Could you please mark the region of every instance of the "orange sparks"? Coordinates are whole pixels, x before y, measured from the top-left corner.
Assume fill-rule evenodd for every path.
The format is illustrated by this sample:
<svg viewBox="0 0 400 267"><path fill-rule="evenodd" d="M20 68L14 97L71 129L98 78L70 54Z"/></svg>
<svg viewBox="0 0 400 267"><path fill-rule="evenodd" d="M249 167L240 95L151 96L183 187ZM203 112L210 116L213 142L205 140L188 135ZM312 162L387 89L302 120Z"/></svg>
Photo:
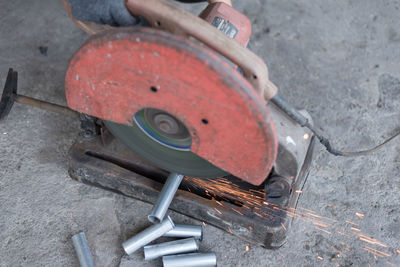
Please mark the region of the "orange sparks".
<svg viewBox="0 0 400 267"><path fill-rule="evenodd" d="M314 212L314 211L300 207L298 208L309 212L315 213Z"/></svg>
<svg viewBox="0 0 400 267"><path fill-rule="evenodd" d="M286 212L287 216L294 218L299 216L295 215L297 214L293 214L289 212Z"/></svg>
<svg viewBox="0 0 400 267"><path fill-rule="evenodd" d="M244 216L242 215L244 214L239 211L233 208L231 209L240 215L241 215Z"/></svg>
<svg viewBox="0 0 400 267"><path fill-rule="evenodd" d="M343 253L342 252L334 246L331 246L331 248L332 248L339 254Z"/></svg>
<svg viewBox="0 0 400 267"><path fill-rule="evenodd" d="M224 213L218 208L226 204L221 200L228 199L233 199L235 205L242 207L242 208L231 207L233 211L240 215L244 215L242 209L251 210L253 214L263 219L281 217L275 212L276 210L284 212L286 217L295 218L310 223L315 229L330 235L339 234L347 238L353 238L365 242L362 249L370 254L373 258L382 257L390 257L391 255L373 248L379 246L387 249L388 246L372 238L361 233L361 227L357 223L347 220L340 221L347 224L346 230L337 228L335 224L340 222L331 218L322 216L316 212L302 207L293 208L289 207L285 207L272 203L266 202L264 198L265 190L243 189L225 178L215 179L186 178L196 188L202 188L208 196L210 196L219 205L214 207L215 211L220 215ZM351 250L348 244L341 242L342 246L330 246L336 252L335 257L339 257L339 255L347 254ZM359 212L352 211L356 217L355 221L364 219L365 215ZM299 195L303 193L302 189L294 191ZM227 232L234 234L231 228L227 226ZM287 232L287 227L281 222L282 228ZM336 206L328 202L327 207L334 207ZM245 245L245 251L248 252L251 248ZM400 256L400 248L394 251ZM317 255L318 260L322 261L324 258ZM253 226L248 226L249 231L253 231ZM388 265L393 265L393 264L387 261ZM203 222L204 227L207 224Z"/></svg>
<svg viewBox="0 0 400 267"><path fill-rule="evenodd" d="M388 261L385 263L392 266L398 266Z"/></svg>
<svg viewBox="0 0 400 267"><path fill-rule="evenodd" d="M364 217L364 214L362 214L357 212L354 214L357 214L355 215L361 219L365 218Z"/></svg>
<svg viewBox="0 0 400 267"><path fill-rule="evenodd" d="M360 236L360 240L371 244L376 244L374 242L368 239L361 237Z"/></svg>
<svg viewBox="0 0 400 267"><path fill-rule="evenodd" d="M359 225L353 222L346 220L345 222L349 224L356 225L354 226L359 226Z"/></svg>
<svg viewBox="0 0 400 267"><path fill-rule="evenodd" d="M256 212L254 214L259 217L262 218L264 218L262 215Z"/></svg>
<svg viewBox="0 0 400 267"><path fill-rule="evenodd" d="M315 229L319 230L328 234L332 234L332 233L324 229L318 228L320 227L315 227Z"/></svg>
<svg viewBox="0 0 400 267"><path fill-rule="evenodd" d="M251 208L249 206L245 205L243 205L243 208L245 208L249 210L251 210Z"/></svg>
<svg viewBox="0 0 400 267"><path fill-rule="evenodd" d="M398 248L396 251L397 254L400 254L400 250Z"/></svg>
<svg viewBox="0 0 400 267"><path fill-rule="evenodd" d="M324 223L317 221L315 222L313 222L313 224L321 227L328 227L328 225Z"/></svg>
<svg viewBox="0 0 400 267"><path fill-rule="evenodd" d="M364 250L372 254L373 254L375 261L377 259L376 256L376 255L380 257L384 257L382 256L381 256L370 250L365 248L362 249Z"/></svg>
<svg viewBox="0 0 400 267"><path fill-rule="evenodd" d="M322 218L324 217L311 213L305 213L307 214L314 217L318 218Z"/></svg>
<svg viewBox="0 0 400 267"><path fill-rule="evenodd" d="M360 240L374 245L379 245L379 246L387 248L388 246L382 243L371 237L369 237L360 233L361 234L356 234L359 236Z"/></svg>
<svg viewBox="0 0 400 267"><path fill-rule="evenodd" d="M371 248L367 246L366 245L363 249L367 250L367 251L371 252L376 255L380 257L385 257L383 256L390 257L391 257L391 255L375 249Z"/></svg>
<svg viewBox="0 0 400 267"><path fill-rule="evenodd" d="M309 138L309 134L307 133L303 135L303 139L307 140Z"/></svg>
<svg viewBox="0 0 400 267"><path fill-rule="evenodd" d="M205 221L204 223L203 221L202 223L205 228L206 224Z"/></svg>
<svg viewBox="0 0 400 267"><path fill-rule="evenodd" d="M221 216L222 214L222 212L221 212L216 208L213 209L216 210Z"/></svg>

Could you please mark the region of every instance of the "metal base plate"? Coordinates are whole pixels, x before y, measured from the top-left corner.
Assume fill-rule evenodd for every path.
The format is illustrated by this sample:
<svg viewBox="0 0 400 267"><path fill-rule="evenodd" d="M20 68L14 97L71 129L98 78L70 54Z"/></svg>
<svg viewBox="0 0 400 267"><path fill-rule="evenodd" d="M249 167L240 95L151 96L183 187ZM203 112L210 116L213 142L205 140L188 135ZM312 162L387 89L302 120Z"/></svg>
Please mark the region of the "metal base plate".
<svg viewBox="0 0 400 267"><path fill-rule="evenodd" d="M295 190L301 190L309 171L314 142L312 139L303 162L299 167L298 175L292 179L292 188L286 197L269 199L266 205L264 186L268 189L268 183L274 179L268 178L265 184L257 187L244 182L234 177L226 177L216 180L185 177L171 205L170 209L195 219L208 223L232 234L248 242L268 248L278 248L284 244L287 232L292 219L288 216L286 211L293 210L296 206L299 195ZM93 135L92 137L79 136L69 152L69 174L75 180L102 188L150 203L155 202L167 176L165 171L151 165L135 155L117 139L112 139L106 146L104 136Z"/></svg>

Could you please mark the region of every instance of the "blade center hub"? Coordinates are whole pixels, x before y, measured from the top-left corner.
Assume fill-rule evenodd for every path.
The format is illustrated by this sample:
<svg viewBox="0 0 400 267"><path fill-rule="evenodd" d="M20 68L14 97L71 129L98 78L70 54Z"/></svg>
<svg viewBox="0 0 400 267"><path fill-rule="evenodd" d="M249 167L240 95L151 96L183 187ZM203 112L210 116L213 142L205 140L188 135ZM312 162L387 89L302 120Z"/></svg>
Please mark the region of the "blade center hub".
<svg viewBox="0 0 400 267"><path fill-rule="evenodd" d="M173 134L177 134L179 130L179 126L177 121L171 116L166 114L157 114L154 118L154 120L155 124L160 131L164 133L169 135Z"/></svg>

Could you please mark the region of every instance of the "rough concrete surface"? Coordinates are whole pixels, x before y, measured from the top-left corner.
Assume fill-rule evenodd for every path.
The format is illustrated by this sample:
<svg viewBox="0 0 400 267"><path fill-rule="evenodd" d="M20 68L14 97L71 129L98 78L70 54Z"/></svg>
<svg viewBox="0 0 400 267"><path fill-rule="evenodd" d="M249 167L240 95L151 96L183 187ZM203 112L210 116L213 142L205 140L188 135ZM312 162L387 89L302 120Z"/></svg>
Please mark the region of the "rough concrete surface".
<svg viewBox="0 0 400 267"><path fill-rule="evenodd" d="M264 58L268 64L272 81L277 84L284 96L297 107L307 109L315 120L339 148L354 150L364 148L381 141L400 126L400 2L392 0L334 1L301 0L293 1L254 0L248 1L235 0L236 7L250 17L253 23L253 50ZM124 240L149 225L145 217L151 209L150 205L103 190L78 183L69 178L65 156L79 130L79 122L66 117L15 104L7 120L0 124L0 266L79 266L70 237L81 230L86 232L97 266L161 266L161 261L144 262L142 252L125 257L121 245ZM318 229L311 223L296 219L288 235L288 241L281 249L273 251L251 246L245 252L246 243L207 224L201 252L215 251L221 266L400 266L400 227L400 139L373 155L354 158L340 158L329 155L318 145L311 172L298 205L339 222L325 232ZM19 92L65 105L63 79L69 59L86 37L67 17L60 1L48 0L38 1L2 1L0 5L0 83L4 84L8 68L12 67L19 72ZM364 234L372 236L387 246L372 245L356 239L354 235L346 236L338 234L336 229L349 229L347 220L356 223ZM177 223L200 223L172 212L171 215ZM366 245L393 256L375 256L363 249ZM47 53L40 53L39 46L48 47ZM192 7L197 13L203 5L198 4ZM364 215L363 220L356 216L356 211Z"/></svg>

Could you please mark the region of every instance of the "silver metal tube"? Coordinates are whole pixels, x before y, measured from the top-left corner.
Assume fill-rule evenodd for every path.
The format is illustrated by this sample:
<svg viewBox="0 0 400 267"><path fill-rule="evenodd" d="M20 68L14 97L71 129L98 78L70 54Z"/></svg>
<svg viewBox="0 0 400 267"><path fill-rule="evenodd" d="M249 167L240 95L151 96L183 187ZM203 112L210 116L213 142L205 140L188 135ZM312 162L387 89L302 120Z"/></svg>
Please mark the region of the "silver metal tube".
<svg viewBox="0 0 400 267"><path fill-rule="evenodd" d="M165 219L165 220L158 224L155 224L149 227L123 243L122 245L125 251L128 255L131 254L149 243L162 236L167 232L174 228L174 224L172 220L169 216Z"/></svg>
<svg viewBox="0 0 400 267"><path fill-rule="evenodd" d="M213 267L217 266L217 261L215 253L193 253L191 254L185 254L179 255L165 256L162 258L163 264L164 267Z"/></svg>
<svg viewBox="0 0 400 267"><path fill-rule="evenodd" d="M203 227L200 225L180 225L176 224L175 227L164 235L166 237L173 237L184 238L193 237L201 241L202 241L203 237Z"/></svg>
<svg viewBox="0 0 400 267"><path fill-rule="evenodd" d="M184 176L176 173L170 173L165 184L162 189L159 196L157 201L154 206L151 212L148 216L148 220L153 223L158 223L163 220L164 217L176 192Z"/></svg>
<svg viewBox="0 0 400 267"><path fill-rule="evenodd" d="M168 242L163 243L155 245L147 246L144 247L144 254L145 260L150 260L158 258L162 256L178 254L198 251L199 247L199 246L195 239L193 238L187 238L189 239L185 239Z"/></svg>
<svg viewBox="0 0 400 267"><path fill-rule="evenodd" d="M79 260L80 264L81 267L95 267L94 263L92 255L91 255L86 236L84 232L80 232L72 237L72 241Z"/></svg>

